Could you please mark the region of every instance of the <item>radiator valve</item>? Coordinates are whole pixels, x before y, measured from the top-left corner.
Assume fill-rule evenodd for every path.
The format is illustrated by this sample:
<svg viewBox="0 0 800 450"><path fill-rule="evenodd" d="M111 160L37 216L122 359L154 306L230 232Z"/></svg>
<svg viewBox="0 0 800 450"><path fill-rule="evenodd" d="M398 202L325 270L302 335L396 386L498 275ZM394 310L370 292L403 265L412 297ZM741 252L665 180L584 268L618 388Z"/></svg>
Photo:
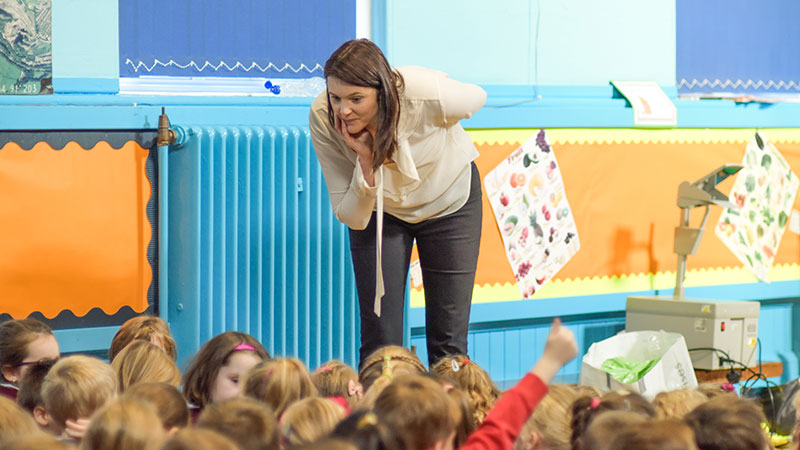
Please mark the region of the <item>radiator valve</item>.
<svg viewBox="0 0 800 450"><path fill-rule="evenodd" d="M157 136L157 146L167 146L171 145L175 143L177 138L176 131L170 128L170 124L168 116L165 113L165 109L166 108L162 107L162 111L158 121Z"/></svg>

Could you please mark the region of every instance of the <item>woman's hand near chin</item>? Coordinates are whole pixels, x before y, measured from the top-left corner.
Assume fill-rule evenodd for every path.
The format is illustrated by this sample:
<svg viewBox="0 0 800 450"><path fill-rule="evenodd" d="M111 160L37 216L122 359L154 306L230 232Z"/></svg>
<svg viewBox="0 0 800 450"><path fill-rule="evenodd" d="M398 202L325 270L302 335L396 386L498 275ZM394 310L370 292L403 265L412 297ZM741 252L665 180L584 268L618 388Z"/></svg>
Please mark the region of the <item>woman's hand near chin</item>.
<svg viewBox="0 0 800 450"><path fill-rule="evenodd" d="M344 140L347 146L353 150L357 154L360 165L366 181L370 186L374 186L374 175L372 167L373 153L373 138L366 128L354 134L350 134L347 129L347 125L341 117L336 117L335 121L337 130Z"/></svg>

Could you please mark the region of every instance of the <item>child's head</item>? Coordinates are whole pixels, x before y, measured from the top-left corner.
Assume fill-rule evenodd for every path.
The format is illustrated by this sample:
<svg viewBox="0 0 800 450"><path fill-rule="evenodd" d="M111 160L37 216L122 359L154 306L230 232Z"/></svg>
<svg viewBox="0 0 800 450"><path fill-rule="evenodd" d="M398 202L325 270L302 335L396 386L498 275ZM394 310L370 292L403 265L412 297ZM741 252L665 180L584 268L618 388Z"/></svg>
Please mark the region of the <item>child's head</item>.
<svg viewBox="0 0 800 450"><path fill-rule="evenodd" d="M96 358L83 355L74 355L59 360L46 375L42 385L42 395L47 413L53 418L55 425L59 430L63 430L67 419L75 420L81 418L89 418L93 413L115 397L118 387L115 373L110 365Z"/></svg>
<svg viewBox="0 0 800 450"><path fill-rule="evenodd" d="M561 384L551 384L546 395L541 400L525 424L514 445L514 450L524 450L536 448L542 448L550 450L568 450L570 446L572 403L582 395L576 388Z"/></svg>
<svg viewBox="0 0 800 450"><path fill-rule="evenodd" d="M319 397L308 397L292 404L288 407L280 418L279 427L282 447L292 447L305 444L309 444L329 434L346 414L344 408L330 399Z"/></svg>
<svg viewBox="0 0 800 450"><path fill-rule="evenodd" d="M30 415L12 400L4 396L0 396L0 438L4 439L12 437L42 433L39 427Z"/></svg>
<svg viewBox="0 0 800 450"><path fill-rule="evenodd" d="M354 408L359 400L363 397L363 389L358 380L358 376L353 368L340 361L333 360L325 363L315 370L311 375L312 382L318 390L318 394L323 397L335 397L340 396L345 398L350 408Z"/></svg>
<svg viewBox="0 0 800 450"><path fill-rule="evenodd" d="M229 331L218 335L206 342L195 356L189 368L184 375L183 390L184 394L189 401L201 408L214 401L219 401L238 396L241 391L241 383L250 369L262 361L269 358L268 352L255 338L247 334L233 331Z"/></svg>
<svg viewBox="0 0 800 450"><path fill-rule="evenodd" d="M678 390L659 392L652 401L652 403L656 410L658 419L682 419L687 413L708 400L708 398L697 390L692 388L683 388Z"/></svg>
<svg viewBox="0 0 800 450"><path fill-rule="evenodd" d="M41 361L54 360L58 359L60 355L58 343L49 326L33 318L28 318L20 320L10 320L0 323L0 371L4 380L17 386L27 372L30 366Z"/></svg>
<svg viewBox="0 0 800 450"><path fill-rule="evenodd" d="M612 410L603 412L594 417L589 425L586 429L580 441L581 448L588 450L616 450L618 449L609 445L614 438L621 430L633 425L649 422L651 419L644 415L636 412L626 411L616 411Z"/></svg>
<svg viewBox="0 0 800 450"><path fill-rule="evenodd" d="M146 315L142 315L131 318L122 324L113 338L109 350L109 361L113 361L119 352L134 340L146 340L158 346L174 361L177 359L177 350L175 342L171 334L168 324L161 317Z"/></svg>
<svg viewBox="0 0 800 450"><path fill-rule="evenodd" d="M243 450L263 450L274 449L278 447L278 440L277 421L271 409L263 403L253 399L244 397L240 397L212 403L203 410L198 419L196 427L215 431L231 439Z"/></svg>
<svg viewBox="0 0 800 450"><path fill-rule="evenodd" d="M152 382L146 383L139 383L126 390L124 396L140 399L151 403L154 407L162 423L164 429L169 435L189 425L190 421L190 414L184 397L176 387L166 383Z"/></svg>
<svg viewBox="0 0 800 450"><path fill-rule="evenodd" d="M30 413L41 428L52 433L57 433L58 429L54 425L50 417L46 412L44 401L42 395L42 386L45 377L55 362L53 361L30 366L30 369L21 383L17 398L17 404Z"/></svg>
<svg viewBox="0 0 800 450"><path fill-rule="evenodd" d="M165 439L166 435L154 408L150 403L126 396L122 396L112 401L101 408L93 415L80 445L81 450L133 450L157 448Z"/></svg>
<svg viewBox="0 0 800 450"><path fill-rule="evenodd" d="M234 441L218 432L212 430L195 427L189 427L181 430L173 435L161 446L160 450L242 450Z"/></svg>
<svg viewBox="0 0 800 450"><path fill-rule="evenodd" d="M57 439L56 437L48 434L38 433L40 434L30 434L22 436L11 436L7 437L3 436L0 440L0 448L7 450L75 450L75 446L65 441Z"/></svg>
<svg viewBox="0 0 800 450"><path fill-rule="evenodd" d="M290 404L301 399L317 395L317 391L313 384L309 373L303 362L295 358L276 358L264 362L253 368L247 375L243 390L245 395L264 402L272 408L279 419Z"/></svg>
<svg viewBox="0 0 800 450"><path fill-rule="evenodd" d="M488 374L479 366L464 355L454 355L442 358L432 366L431 371L445 377L453 380L468 394L474 413L474 421L476 426L482 422L499 397L500 392Z"/></svg>
<svg viewBox="0 0 800 450"><path fill-rule="evenodd" d="M438 382L431 378L419 375L405 375L397 378L383 390L376 400L374 410L379 420L397 433L407 449L426 449L435 445L441 445L451 449L456 432L456 426L460 419L460 411L457 405Z"/></svg>
<svg viewBox="0 0 800 450"><path fill-rule="evenodd" d="M663 450L697 450L692 429L682 422L676 419L668 419L666 420L656 420L632 425L619 429L609 444L609 449Z"/></svg>
<svg viewBox="0 0 800 450"><path fill-rule="evenodd" d="M332 437L342 439L354 443L359 450L403 450L403 444L392 430L378 419L374 412L366 410L360 410L352 413L340 421L331 434Z"/></svg>
<svg viewBox="0 0 800 450"><path fill-rule="evenodd" d="M121 392L140 382L164 382L176 387L180 385L181 379L181 374L174 360L167 355L162 349L149 341L139 340L134 340L119 352L111 363L118 377L119 387Z"/></svg>
<svg viewBox="0 0 800 450"><path fill-rule="evenodd" d="M411 374L427 372L426 368L419 359L416 354L405 348L400 346L385 346L375 351L361 362L361 367L359 371L359 379L365 391L369 389L373 382L382 375L399 376L405 374Z"/></svg>
<svg viewBox="0 0 800 450"><path fill-rule="evenodd" d="M582 438L590 422L598 415L608 411L629 411L641 414L650 419L655 418L656 414L655 409L649 401L639 394L633 393L627 393L611 392L599 397L586 396L576 399L572 406L572 430L571 441L573 449L584 449L583 445Z"/></svg>
<svg viewBox="0 0 800 450"><path fill-rule="evenodd" d="M769 438L760 425L767 420L761 407L753 401L733 396L722 395L714 398L700 405L686 415L683 420L693 429L698 447L702 449L735 450L763 450L772 448Z"/></svg>

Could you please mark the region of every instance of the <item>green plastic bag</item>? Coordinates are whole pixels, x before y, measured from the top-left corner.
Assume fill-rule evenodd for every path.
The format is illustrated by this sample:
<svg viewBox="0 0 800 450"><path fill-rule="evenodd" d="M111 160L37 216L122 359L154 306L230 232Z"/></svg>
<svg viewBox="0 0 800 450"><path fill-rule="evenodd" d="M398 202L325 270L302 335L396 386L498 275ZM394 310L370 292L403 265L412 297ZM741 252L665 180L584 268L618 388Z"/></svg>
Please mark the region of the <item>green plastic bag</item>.
<svg viewBox="0 0 800 450"><path fill-rule="evenodd" d="M636 361L622 356L607 359L601 364L601 369L610 374L612 378L624 384L629 384L639 380L645 376L651 369L657 365L661 358L643 361Z"/></svg>

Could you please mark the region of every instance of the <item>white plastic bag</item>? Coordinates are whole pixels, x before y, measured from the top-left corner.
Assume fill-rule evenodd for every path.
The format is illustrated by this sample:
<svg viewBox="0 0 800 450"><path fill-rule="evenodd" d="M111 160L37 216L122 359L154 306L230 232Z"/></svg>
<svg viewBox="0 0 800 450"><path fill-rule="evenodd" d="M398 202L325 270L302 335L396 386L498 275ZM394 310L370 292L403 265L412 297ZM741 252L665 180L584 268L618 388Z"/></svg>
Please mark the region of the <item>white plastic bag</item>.
<svg viewBox="0 0 800 450"><path fill-rule="evenodd" d="M697 382L692 364L684 338L681 334L662 331L639 331L627 332L623 331L618 334L602 341L592 344L583 358L580 376L580 384L595 387L604 392L622 390L636 392L651 400L660 392L680 389L685 387L696 388ZM608 373L601 369L603 362L613 357L625 357L632 360L643 361L660 358L659 362L639 380L626 385L612 378Z"/></svg>

